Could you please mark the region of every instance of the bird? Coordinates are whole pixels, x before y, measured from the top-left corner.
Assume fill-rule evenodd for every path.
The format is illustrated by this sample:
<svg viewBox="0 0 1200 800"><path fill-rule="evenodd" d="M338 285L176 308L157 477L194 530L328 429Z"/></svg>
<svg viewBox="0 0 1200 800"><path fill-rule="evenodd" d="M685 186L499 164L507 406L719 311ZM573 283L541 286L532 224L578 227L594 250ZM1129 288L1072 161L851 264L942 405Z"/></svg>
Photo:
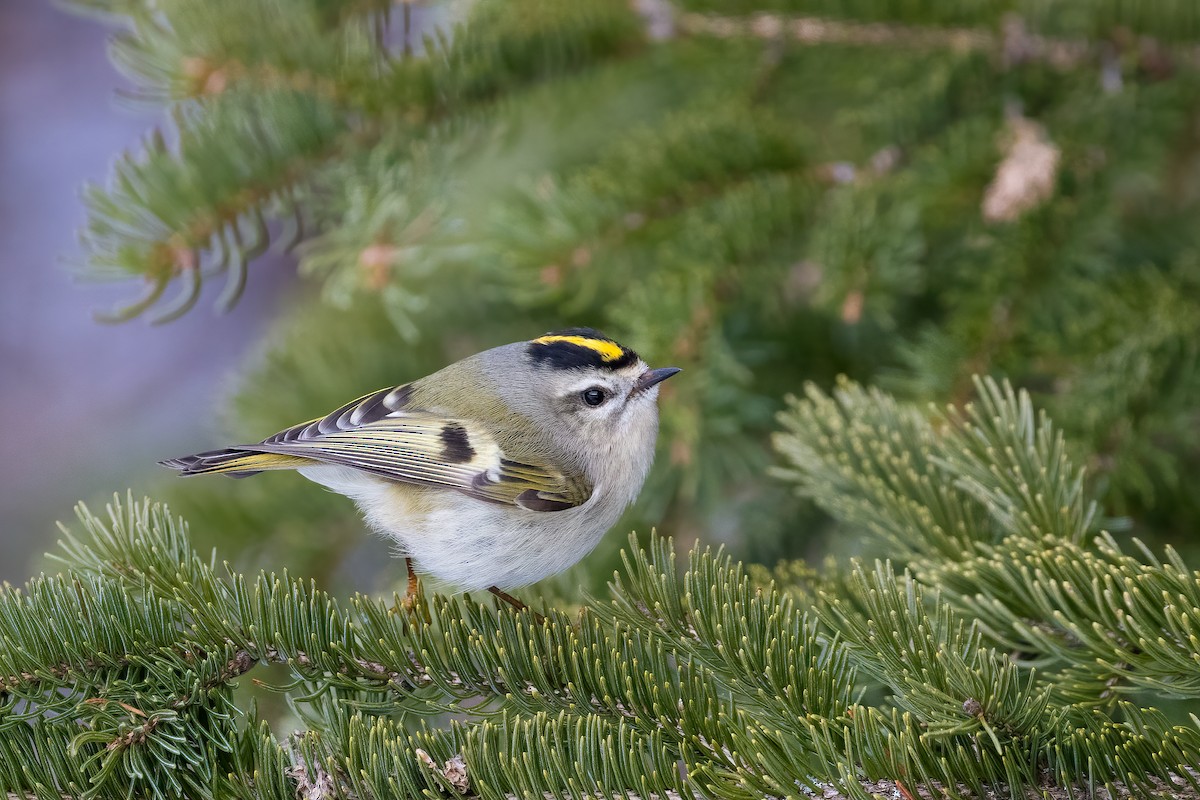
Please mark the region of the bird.
<svg viewBox="0 0 1200 800"><path fill-rule="evenodd" d="M519 609L525 605L508 593L569 568L590 552L639 494L656 453L659 384L681 371L678 367L650 368L635 352L593 328L570 328L482 351L409 383L383 388L341 406L325 416L289 427L261 440L158 462L184 476L211 474L246 477L268 470L294 469L309 480L354 500L372 530L392 540L408 571L407 603L418 590L419 575L430 575L462 591L487 590Z"/></svg>

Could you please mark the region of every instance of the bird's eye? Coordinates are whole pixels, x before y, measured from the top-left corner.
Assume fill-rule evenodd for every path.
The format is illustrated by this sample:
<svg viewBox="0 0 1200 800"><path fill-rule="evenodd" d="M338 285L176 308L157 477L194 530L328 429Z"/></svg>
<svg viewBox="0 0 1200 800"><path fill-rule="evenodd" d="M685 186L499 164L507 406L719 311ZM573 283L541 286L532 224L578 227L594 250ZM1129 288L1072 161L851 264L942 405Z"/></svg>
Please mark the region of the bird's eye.
<svg viewBox="0 0 1200 800"><path fill-rule="evenodd" d="M593 387L583 391L581 394L582 401L589 406L596 407L602 404L608 396L603 389L597 387Z"/></svg>

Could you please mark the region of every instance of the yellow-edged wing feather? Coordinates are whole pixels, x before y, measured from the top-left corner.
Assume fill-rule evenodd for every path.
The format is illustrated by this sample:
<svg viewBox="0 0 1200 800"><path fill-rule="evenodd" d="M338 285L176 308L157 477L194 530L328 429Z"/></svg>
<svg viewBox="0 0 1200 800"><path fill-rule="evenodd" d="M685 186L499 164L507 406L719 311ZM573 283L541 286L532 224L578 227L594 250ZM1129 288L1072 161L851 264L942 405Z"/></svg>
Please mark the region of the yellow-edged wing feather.
<svg viewBox="0 0 1200 800"><path fill-rule="evenodd" d="M484 500L517 505L536 511L557 511L583 504L591 494L591 487L580 479L573 479L556 467L510 459L491 434L478 424L409 407L410 385L378 391L345 405L325 417L288 428L261 442L162 462L186 475L219 472L241 477L266 469L298 468L318 462L341 465L373 474L386 479L455 490Z"/></svg>

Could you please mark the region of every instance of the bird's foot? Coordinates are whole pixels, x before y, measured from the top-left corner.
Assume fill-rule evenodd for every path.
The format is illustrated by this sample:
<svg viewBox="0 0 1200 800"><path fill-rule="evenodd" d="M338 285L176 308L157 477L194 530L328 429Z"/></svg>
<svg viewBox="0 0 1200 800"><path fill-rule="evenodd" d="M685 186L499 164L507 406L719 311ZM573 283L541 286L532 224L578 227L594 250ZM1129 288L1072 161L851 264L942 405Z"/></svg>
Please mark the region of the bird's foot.
<svg viewBox="0 0 1200 800"><path fill-rule="evenodd" d="M420 606L420 617L426 624L430 624L432 620L428 607L424 604L421 589L420 581L414 570L411 558L405 558L408 576L405 595L399 602L396 610L406 615L413 615Z"/></svg>

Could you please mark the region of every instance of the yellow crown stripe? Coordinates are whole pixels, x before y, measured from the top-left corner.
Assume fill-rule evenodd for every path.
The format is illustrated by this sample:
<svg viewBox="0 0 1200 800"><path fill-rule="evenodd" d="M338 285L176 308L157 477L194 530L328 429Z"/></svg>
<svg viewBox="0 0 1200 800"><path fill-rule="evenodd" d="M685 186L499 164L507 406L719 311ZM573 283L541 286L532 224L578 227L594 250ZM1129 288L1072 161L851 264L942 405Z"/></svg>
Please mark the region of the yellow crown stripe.
<svg viewBox="0 0 1200 800"><path fill-rule="evenodd" d="M534 340L538 344L550 344L556 342L563 342L590 349L598 353L604 362L615 361L624 356L624 351L621 346L613 342L576 335L546 335Z"/></svg>

